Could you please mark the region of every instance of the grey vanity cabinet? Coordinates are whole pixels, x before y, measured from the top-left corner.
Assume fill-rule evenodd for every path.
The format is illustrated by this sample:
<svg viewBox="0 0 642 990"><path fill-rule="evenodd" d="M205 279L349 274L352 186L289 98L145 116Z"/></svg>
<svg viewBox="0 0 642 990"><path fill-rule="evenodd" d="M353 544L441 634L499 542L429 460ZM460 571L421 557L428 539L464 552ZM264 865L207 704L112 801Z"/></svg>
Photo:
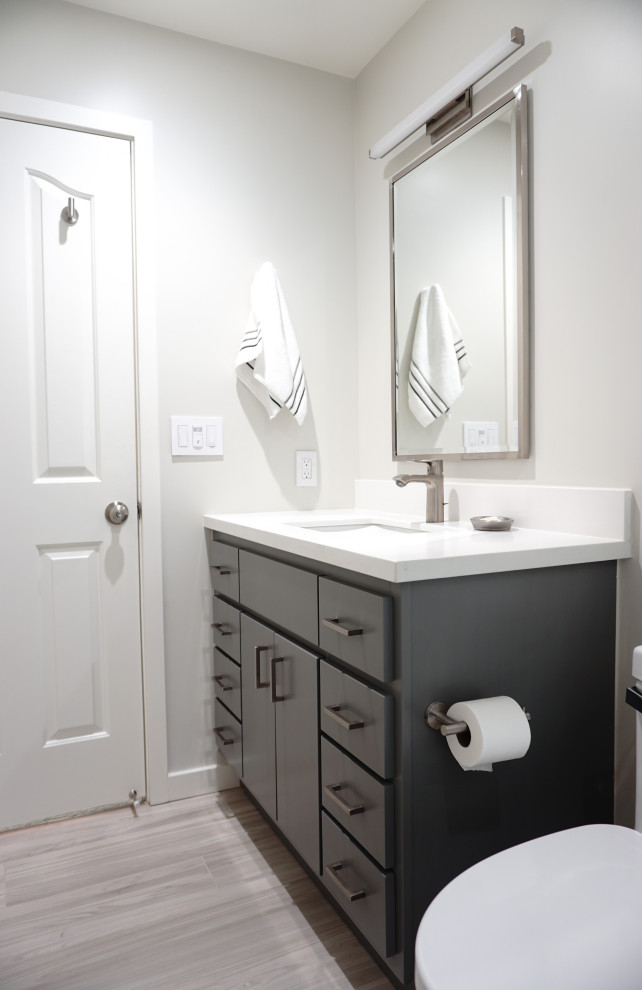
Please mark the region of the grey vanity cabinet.
<svg viewBox="0 0 642 990"><path fill-rule="evenodd" d="M318 720L317 715L317 657L248 614L241 614L241 664L243 719L243 784L313 870L319 872Z"/></svg>
<svg viewBox="0 0 642 990"><path fill-rule="evenodd" d="M613 742L616 563L608 561L392 583L227 536L211 550L215 591L229 607L216 613L215 644L232 660L240 638L241 676L242 762L240 758L241 721L224 706L232 703L234 667L222 661L215 704L220 751L241 770L243 784L299 854L318 883L400 986L412 987L416 930L430 901L457 873L500 850L549 832L613 818ZM491 773L465 773L451 754L445 737L425 724L426 706L502 694L512 696L531 713L531 747L522 759L497 763Z"/></svg>

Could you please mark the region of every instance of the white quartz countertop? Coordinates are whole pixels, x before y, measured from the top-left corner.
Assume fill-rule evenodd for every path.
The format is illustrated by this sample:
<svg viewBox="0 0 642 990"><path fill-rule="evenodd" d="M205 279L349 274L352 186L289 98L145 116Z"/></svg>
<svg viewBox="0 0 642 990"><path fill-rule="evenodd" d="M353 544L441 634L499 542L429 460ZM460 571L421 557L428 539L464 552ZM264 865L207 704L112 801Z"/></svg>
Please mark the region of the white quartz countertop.
<svg viewBox="0 0 642 990"><path fill-rule="evenodd" d="M265 547L291 553L318 563L332 565L392 582L404 582L627 558L631 556L630 541L622 539L515 526L507 532L475 531L469 521L426 524L410 516L352 508L348 510L322 510L204 515L204 527L222 534L247 540Z"/></svg>

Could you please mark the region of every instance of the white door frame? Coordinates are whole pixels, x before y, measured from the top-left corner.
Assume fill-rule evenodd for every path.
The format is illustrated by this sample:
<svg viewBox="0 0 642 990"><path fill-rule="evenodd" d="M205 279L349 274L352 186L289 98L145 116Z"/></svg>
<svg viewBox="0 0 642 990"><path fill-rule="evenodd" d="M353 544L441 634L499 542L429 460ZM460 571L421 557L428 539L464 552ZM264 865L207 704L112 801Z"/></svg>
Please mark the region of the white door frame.
<svg viewBox="0 0 642 990"><path fill-rule="evenodd" d="M147 798L153 804L168 801L167 719L166 713L161 554L160 477L154 284L153 189L152 122L0 91L0 116L36 123L42 123L128 139L132 148L134 253L135 275L135 321L139 491L143 509L139 531L141 594L142 667L146 754Z"/></svg>

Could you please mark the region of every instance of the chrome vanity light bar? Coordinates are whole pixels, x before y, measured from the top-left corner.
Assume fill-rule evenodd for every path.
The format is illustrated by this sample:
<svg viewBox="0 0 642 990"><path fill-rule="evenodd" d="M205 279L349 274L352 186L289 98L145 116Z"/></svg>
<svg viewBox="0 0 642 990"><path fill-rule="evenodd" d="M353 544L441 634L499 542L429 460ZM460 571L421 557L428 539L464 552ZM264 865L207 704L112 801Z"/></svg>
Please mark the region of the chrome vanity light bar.
<svg viewBox="0 0 642 990"><path fill-rule="evenodd" d="M370 159L377 159L385 156L424 124L430 121L442 111L451 109L473 85L522 46L524 42L524 31L518 27L513 27L509 34L499 39L392 129L371 147L369 153Z"/></svg>

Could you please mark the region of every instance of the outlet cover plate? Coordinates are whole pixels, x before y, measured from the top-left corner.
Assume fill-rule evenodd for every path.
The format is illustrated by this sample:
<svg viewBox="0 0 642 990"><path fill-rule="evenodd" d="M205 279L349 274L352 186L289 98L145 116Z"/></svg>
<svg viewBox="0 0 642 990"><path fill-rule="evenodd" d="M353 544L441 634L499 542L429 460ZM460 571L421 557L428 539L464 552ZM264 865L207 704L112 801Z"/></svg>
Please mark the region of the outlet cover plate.
<svg viewBox="0 0 642 990"><path fill-rule="evenodd" d="M317 483L317 451L296 451L296 485L299 487L316 487Z"/></svg>

